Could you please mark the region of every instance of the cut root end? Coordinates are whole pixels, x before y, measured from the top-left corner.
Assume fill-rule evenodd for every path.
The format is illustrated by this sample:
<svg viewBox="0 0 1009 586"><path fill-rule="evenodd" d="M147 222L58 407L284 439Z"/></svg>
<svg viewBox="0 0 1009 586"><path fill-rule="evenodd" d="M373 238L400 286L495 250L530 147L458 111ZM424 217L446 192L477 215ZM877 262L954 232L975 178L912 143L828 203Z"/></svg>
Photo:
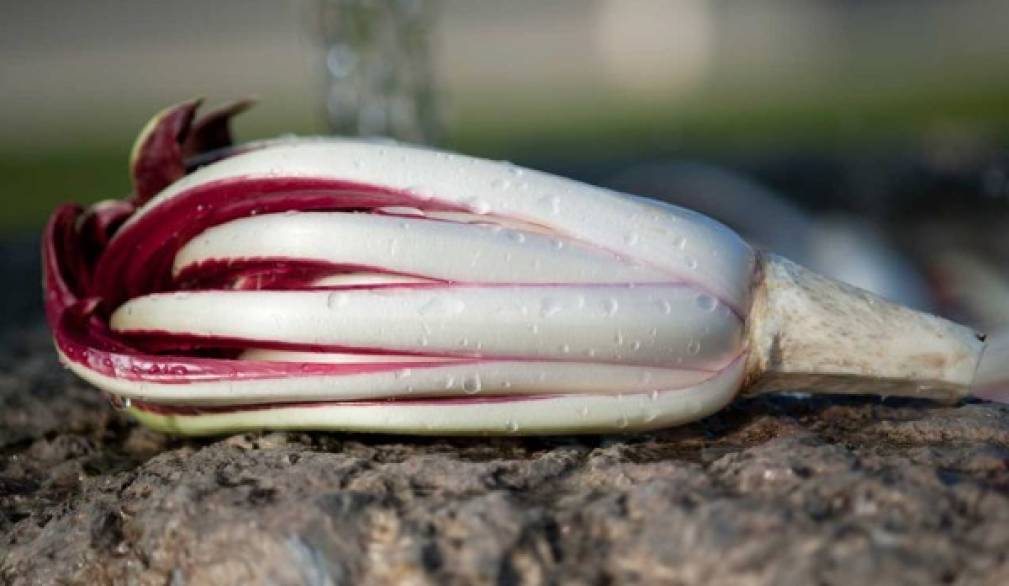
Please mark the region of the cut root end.
<svg viewBox="0 0 1009 586"><path fill-rule="evenodd" d="M817 393L876 394L953 401L963 398L969 393L985 345L983 336L965 327L930 314L915 311L884 300L858 288L828 279L775 255L762 254L759 258L748 330L749 355L747 372L748 394L789 389Z"/></svg>

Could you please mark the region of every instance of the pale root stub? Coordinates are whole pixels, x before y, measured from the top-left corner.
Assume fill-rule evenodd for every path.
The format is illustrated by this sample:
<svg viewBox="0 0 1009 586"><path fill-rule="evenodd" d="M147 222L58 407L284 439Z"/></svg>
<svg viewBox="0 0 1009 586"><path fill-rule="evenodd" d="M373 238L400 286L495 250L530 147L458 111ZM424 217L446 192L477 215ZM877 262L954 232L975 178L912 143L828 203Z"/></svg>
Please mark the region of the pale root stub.
<svg viewBox="0 0 1009 586"><path fill-rule="evenodd" d="M953 401L965 397L971 388L985 344L984 336L956 323L889 302L858 288L831 280L775 255L760 253L755 274L752 305L747 324L749 351L745 386L748 393L788 390L829 393L900 395Z"/></svg>

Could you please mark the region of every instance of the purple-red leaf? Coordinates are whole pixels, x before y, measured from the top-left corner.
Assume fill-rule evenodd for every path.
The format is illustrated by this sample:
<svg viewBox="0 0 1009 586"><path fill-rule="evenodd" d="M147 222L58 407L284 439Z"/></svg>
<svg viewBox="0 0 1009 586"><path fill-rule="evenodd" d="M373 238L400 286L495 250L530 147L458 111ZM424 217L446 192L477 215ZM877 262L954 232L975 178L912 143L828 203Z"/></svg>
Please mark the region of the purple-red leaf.
<svg viewBox="0 0 1009 586"><path fill-rule="evenodd" d="M205 153L232 146L233 138L230 127L230 120L235 116L249 109L256 103L256 99L248 98L229 103L199 117L192 126L191 132L186 136L182 146L182 156L187 165L191 165L190 160Z"/></svg>
<svg viewBox="0 0 1009 586"><path fill-rule="evenodd" d="M187 163L205 153L231 146L233 141L230 129L230 118L254 106L255 100L249 99L239 100L223 106L197 119L196 113L203 99L193 99L165 109L149 121L136 140L131 155L131 172L134 191L131 201L138 207L169 185L185 175L190 169Z"/></svg>
<svg viewBox="0 0 1009 586"><path fill-rule="evenodd" d="M135 142L131 155L131 173L134 190L131 200L137 206L142 205L161 190L183 176L186 172L182 147L202 99L195 99L167 108L155 116L143 129Z"/></svg>

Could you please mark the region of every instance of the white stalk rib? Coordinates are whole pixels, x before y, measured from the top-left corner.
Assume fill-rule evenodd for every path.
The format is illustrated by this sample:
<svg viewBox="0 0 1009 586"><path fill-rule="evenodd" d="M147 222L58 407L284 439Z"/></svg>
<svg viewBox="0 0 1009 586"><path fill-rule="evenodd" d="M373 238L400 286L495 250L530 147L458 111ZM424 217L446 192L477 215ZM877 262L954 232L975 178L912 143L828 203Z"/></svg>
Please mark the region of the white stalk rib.
<svg viewBox="0 0 1009 586"><path fill-rule="evenodd" d="M743 374L743 361L735 361L720 373L698 384L680 389L629 394L553 395L503 401L441 401L388 403L372 402L276 406L269 409L253 409L241 411L166 414L143 409L132 409L132 413L144 424L166 432L191 435L207 435L254 429L323 430L367 432L382 431L426 435L476 435L501 434L545 435L658 429L684 423L710 415L728 404L737 393Z"/></svg>
<svg viewBox="0 0 1009 586"><path fill-rule="evenodd" d="M490 283L636 283L669 281L670 277L657 270L631 264L607 252L553 237L494 226L357 213L313 213L271 214L237 220L209 229L189 242L175 257L175 273L179 274L189 267L210 261L237 261L260 258L286 259L381 268L387 271L421 276L437 280Z"/></svg>
<svg viewBox="0 0 1009 586"><path fill-rule="evenodd" d="M740 353L743 323L735 314L708 295L681 285L642 285L633 287L604 285L600 286L464 286L323 291L217 291L156 294L133 299L118 309L111 318L112 329L123 334L150 332L189 337L237 339L252 347L272 343L318 346L398 353L415 352L454 356L620 363L665 367L692 365L710 369L721 367Z"/></svg>

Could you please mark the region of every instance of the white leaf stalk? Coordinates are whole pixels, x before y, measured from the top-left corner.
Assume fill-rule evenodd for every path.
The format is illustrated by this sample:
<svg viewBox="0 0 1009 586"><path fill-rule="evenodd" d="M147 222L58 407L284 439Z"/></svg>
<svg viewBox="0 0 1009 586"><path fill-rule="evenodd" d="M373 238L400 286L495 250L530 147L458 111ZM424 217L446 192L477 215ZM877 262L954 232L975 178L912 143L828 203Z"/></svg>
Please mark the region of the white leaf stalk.
<svg viewBox="0 0 1009 586"><path fill-rule="evenodd" d="M141 422L158 429L187 435L254 429L315 429L430 434L550 434L652 429L683 423L717 412L743 389L878 393L952 399L967 395L983 346L981 338L963 326L897 306L806 271L783 259L755 252L732 231L696 213L503 163L408 146L335 139L302 139L268 142L207 156L193 103L163 112L139 138L133 165L137 192L126 209L110 204L84 214L67 207L56 211L47 231L46 262L49 315L61 359L80 376L120 400ZM215 161L194 171L183 156Z"/></svg>

